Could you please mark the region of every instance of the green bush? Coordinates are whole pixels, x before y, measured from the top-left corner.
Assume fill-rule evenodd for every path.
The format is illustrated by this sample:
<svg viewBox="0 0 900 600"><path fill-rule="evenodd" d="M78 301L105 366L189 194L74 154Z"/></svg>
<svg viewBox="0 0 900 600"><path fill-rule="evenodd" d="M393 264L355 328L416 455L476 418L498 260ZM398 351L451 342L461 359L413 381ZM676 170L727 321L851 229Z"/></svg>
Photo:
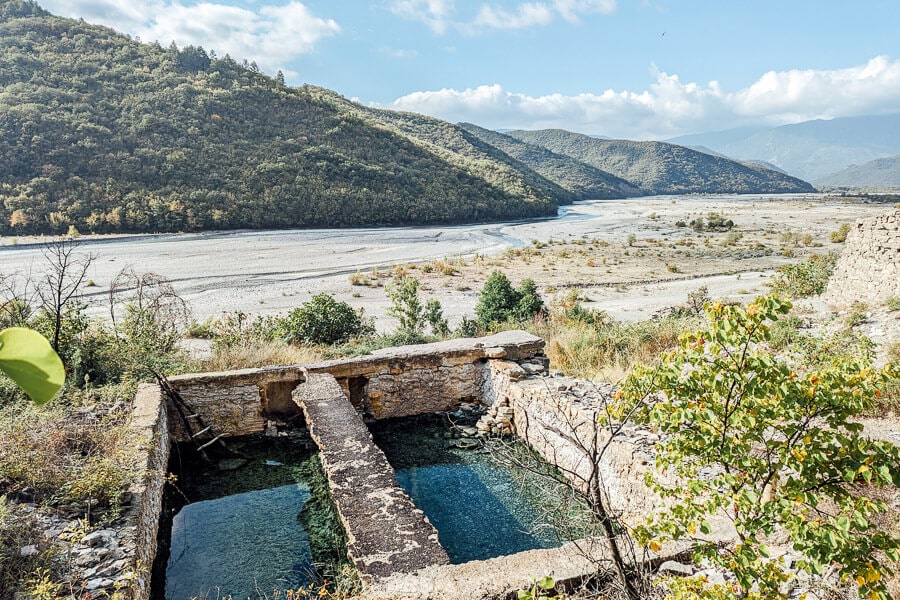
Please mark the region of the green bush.
<svg viewBox="0 0 900 600"><path fill-rule="evenodd" d="M841 243L845 242L848 234L851 229L851 225L845 223L840 226L838 230L832 231L830 234L830 241L834 243Z"/></svg>
<svg viewBox="0 0 900 600"><path fill-rule="evenodd" d="M900 560L900 540L879 528L875 519L889 507L866 493L867 486L900 486L900 449L888 442L869 440L854 419L871 406L890 373L871 369L867 360L841 359L821 368L805 370L772 354L766 349L771 324L788 311L791 305L771 297L759 298L746 307L714 304L708 308L709 324L705 330L682 336L679 348L662 356L659 366L635 368L618 394L624 406L642 406L636 417L659 431L664 441L658 445L652 488L670 503L637 532L638 539L657 551L661 540L690 539L696 561L704 560L733 574L736 582L730 587L712 585L699 577L668 583L677 598L788 598L790 572L783 561L771 558L767 542L777 535L786 535L793 551L802 555L790 568L805 574L818 574L835 567L843 581L856 581L861 597L887 598L884 575L891 573L890 561ZM724 552L718 543L696 537L711 532L710 516L724 514L733 522L738 542Z"/></svg>
<svg viewBox="0 0 900 600"><path fill-rule="evenodd" d="M494 324L510 321L523 322L530 320L537 314L544 310L544 303L533 280L524 279L518 290L514 289L506 275L499 271L494 271L485 282L476 305L475 310L479 322L483 327L487 328Z"/></svg>
<svg viewBox="0 0 900 600"><path fill-rule="evenodd" d="M348 303L336 301L330 294L323 293L315 296L300 307L291 311L283 321L285 340L293 344L335 344L345 342L354 337L371 333L372 327L363 317L362 311L357 312Z"/></svg>
<svg viewBox="0 0 900 600"><path fill-rule="evenodd" d="M828 281L832 274L837 260L837 253L829 253L825 255L811 254L805 261L781 267L772 282L772 290L779 296L790 299L803 298L820 294L825 291Z"/></svg>
<svg viewBox="0 0 900 600"><path fill-rule="evenodd" d="M414 335L408 337L412 338L421 336L426 320L425 308L422 304L418 294L419 286L419 280L412 276L402 276L391 281L385 288L392 305L388 308L388 314L398 319L400 326L400 330ZM432 317L435 308L432 306Z"/></svg>

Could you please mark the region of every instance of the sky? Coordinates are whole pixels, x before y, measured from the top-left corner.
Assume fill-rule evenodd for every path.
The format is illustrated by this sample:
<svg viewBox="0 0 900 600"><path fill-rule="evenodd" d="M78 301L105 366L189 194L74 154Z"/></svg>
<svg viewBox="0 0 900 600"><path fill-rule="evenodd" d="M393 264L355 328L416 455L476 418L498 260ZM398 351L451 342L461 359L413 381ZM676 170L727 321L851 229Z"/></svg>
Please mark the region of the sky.
<svg viewBox="0 0 900 600"><path fill-rule="evenodd" d="M205 0L37 0L51 12L109 26L147 42L191 44L254 62L267 74L282 70L289 85L311 84L330 88L362 104L423 113L454 122L464 121L495 129L561 128L582 133L632 139L658 139L745 126L775 126L814 119L900 112L900 3L896 0L373 0Z"/></svg>

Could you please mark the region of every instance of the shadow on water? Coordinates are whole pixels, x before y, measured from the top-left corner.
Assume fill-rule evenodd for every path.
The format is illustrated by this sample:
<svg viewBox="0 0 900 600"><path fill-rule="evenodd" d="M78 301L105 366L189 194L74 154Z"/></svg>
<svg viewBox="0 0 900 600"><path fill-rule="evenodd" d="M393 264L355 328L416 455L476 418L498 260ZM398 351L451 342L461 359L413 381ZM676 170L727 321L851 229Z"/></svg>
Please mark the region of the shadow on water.
<svg viewBox="0 0 900 600"><path fill-rule="evenodd" d="M558 546L569 537L553 526L553 519L548 517L541 487L526 474L512 470L474 440L458 436L444 415L430 415L377 422L370 426L375 440L395 469L397 482L427 516L438 531L441 544L455 564L501 556L526 550Z"/></svg>

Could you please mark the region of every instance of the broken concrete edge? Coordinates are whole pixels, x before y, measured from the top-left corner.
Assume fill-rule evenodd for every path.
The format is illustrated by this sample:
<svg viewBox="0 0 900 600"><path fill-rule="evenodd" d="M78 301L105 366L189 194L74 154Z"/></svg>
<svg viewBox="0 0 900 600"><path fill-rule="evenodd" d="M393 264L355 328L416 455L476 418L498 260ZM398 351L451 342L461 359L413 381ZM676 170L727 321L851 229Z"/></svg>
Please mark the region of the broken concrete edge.
<svg viewBox="0 0 900 600"><path fill-rule="evenodd" d="M501 600L514 597L517 591L529 588L543 576L553 577L558 590L576 588L596 574L614 575L607 544L603 538L584 538L566 543L556 548L531 550L480 561L471 561L463 564L429 566L412 573L402 573L367 586L359 598L367 600ZM638 562L654 567L668 560L684 560L691 555L692 545L686 542L672 542L663 546L659 552L646 551Z"/></svg>
<svg viewBox="0 0 900 600"><path fill-rule="evenodd" d="M429 565L449 563L449 557L439 542L437 531L421 510L417 508L404 490L397 485L394 471L383 453L375 444L370 432L333 376L325 374L311 374L306 382L293 389L292 396L305 413L310 434L319 447L319 457L328 480L333 500L348 537L348 554L365 582L376 581L400 572L410 572Z"/></svg>
<svg viewBox="0 0 900 600"><path fill-rule="evenodd" d="M132 578L126 582L125 589L129 600L145 600L149 598L153 562L156 556L158 535L170 448L166 406L161 390L157 384L140 384L135 399L129 426L129 437L134 441L138 455L136 469L138 476L130 487L131 503L123 517L127 525L135 527L135 547L134 562L131 566Z"/></svg>

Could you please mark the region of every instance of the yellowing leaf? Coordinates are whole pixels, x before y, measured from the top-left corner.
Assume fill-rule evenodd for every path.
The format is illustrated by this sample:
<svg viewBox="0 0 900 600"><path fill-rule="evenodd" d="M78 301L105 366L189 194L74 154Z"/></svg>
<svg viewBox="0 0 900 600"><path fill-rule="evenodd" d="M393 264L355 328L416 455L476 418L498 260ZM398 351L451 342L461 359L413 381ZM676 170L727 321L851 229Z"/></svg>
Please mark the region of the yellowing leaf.
<svg viewBox="0 0 900 600"><path fill-rule="evenodd" d="M61 388L65 379L65 372L62 362L47 340L42 335L31 329L16 327L3 330L0 334L0 370L8 376L37 404L42 404L50 400Z"/></svg>
<svg viewBox="0 0 900 600"><path fill-rule="evenodd" d="M651 551L658 552L660 551L662 547L660 542L656 540L653 540L649 542L648 546Z"/></svg>

